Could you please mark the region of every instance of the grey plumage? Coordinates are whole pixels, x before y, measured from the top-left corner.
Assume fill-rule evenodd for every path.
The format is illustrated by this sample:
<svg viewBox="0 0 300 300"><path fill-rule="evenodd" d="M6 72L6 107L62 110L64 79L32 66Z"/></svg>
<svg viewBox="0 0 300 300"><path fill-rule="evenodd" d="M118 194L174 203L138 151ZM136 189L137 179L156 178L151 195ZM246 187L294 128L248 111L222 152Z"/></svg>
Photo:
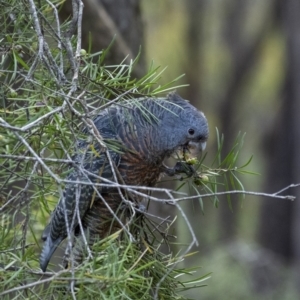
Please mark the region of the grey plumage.
<svg viewBox="0 0 300 300"><path fill-rule="evenodd" d="M189 103L181 98L176 94L172 93L165 99L142 99L134 104L118 106L111 106L100 113L93 121L101 136L109 144L117 144L118 152L113 147L108 151L120 183L138 186L154 186L158 180L161 173L165 172L171 174L162 162L179 148L202 148L194 145L205 145L208 135L208 128L207 121L204 115ZM107 203L113 212L117 210L122 200L116 188L107 186L96 188L105 201L106 205L98 196L91 184L83 184L79 186L74 183L67 183L61 198L50 218L50 223L45 229L43 236L44 244L40 259L41 270L45 271L50 259L58 245L68 236L68 232L80 234L78 227L79 221L81 221L83 229L93 235L104 236L119 227L112 224L113 216L107 207ZM71 169L67 179L71 181L81 181L93 183L105 183L102 178L114 181L113 171L105 151L94 138L92 141L80 141L74 160L79 166ZM88 134L87 130L83 132Z"/></svg>

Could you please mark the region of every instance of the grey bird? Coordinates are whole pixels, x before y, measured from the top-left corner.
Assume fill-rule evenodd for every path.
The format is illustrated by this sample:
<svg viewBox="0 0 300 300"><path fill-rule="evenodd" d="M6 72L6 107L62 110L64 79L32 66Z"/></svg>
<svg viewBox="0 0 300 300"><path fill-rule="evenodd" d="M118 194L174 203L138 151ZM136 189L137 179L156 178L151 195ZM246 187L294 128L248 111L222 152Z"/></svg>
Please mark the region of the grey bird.
<svg viewBox="0 0 300 300"><path fill-rule="evenodd" d="M163 172L171 176L179 172L185 172L178 163L173 169L164 165L164 160L178 150L191 151L202 151L205 147L209 132L207 120L203 113L198 110L188 102L175 93L171 93L165 98L155 98L137 99L129 104L113 105L99 113L93 122L99 133L108 147L110 156L95 138L91 141L79 141L77 151L74 160L77 165L72 167L67 178L70 183L66 184L63 194L51 216L50 221L45 229L42 237L44 243L40 259L40 267L45 272L50 259L59 244L71 233L80 234L79 224L91 236L96 235L102 238L119 227L111 225L113 218L111 211L116 212L123 200L116 187L105 185L96 188L101 197L99 197L91 183L107 183L106 179L114 182L117 176L120 184L154 187ZM77 184L70 181L78 181L90 184ZM124 192L128 200L133 201L132 197ZM84 129L82 133L88 135L88 130ZM112 171L112 162L116 172Z"/></svg>

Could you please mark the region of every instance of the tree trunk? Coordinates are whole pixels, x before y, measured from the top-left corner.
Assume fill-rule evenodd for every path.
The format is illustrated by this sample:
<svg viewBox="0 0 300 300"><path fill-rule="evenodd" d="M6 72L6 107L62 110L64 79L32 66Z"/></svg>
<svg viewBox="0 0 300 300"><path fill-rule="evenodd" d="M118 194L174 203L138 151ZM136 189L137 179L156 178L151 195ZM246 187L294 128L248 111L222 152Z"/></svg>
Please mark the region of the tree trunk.
<svg viewBox="0 0 300 300"><path fill-rule="evenodd" d="M294 182L300 182L300 159L299 155L300 139L300 58L300 35L299 31L300 25L300 3L296 0L280 1L281 20L286 39L286 53L287 65L285 83L283 92L281 113L274 127L273 133L266 144L266 150L267 156L270 161L266 184L267 191L273 192L282 188ZM259 232L259 240L262 245L280 255L287 261L293 262L294 256L299 262L300 258L300 237L299 233L300 223L300 206L298 202L286 202L269 199L262 202L261 218ZM298 189L292 191L296 196L300 196Z"/></svg>
<svg viewBox="0 0 300 300"><path fill-rule="evenodd" d="M291 113L290 117L291 127L285 126L285 128L290 129L291 132L286 132L290 137L289 144L292 148L290 152L288 148L285 151L292 161L290 162L291 168L290 170L292 179L290 182L300 183L300 157L299 153L300 145L300 30L300 2L296 0L286 0L286 10L284 10L284 18L287 41L287 56L288 62L287 75L287 104L289 100ZM298 188L293 191L298 200L288 205L291 207L291 219L292 253L295 262L293 265L295 266L296 284L300 293L300 279L299 275L300 267L300 201L300 189Z"/></svg>

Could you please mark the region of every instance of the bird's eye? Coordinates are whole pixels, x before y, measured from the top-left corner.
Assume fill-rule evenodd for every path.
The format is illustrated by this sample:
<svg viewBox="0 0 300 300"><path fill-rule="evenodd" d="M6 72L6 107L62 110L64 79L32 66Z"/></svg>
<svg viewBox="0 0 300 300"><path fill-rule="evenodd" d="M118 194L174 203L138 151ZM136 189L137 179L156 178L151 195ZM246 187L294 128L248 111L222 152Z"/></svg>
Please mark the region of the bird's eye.
<svg viewBox="0 0 300 300"><path fill-rule="evenodd" d="M189 134L192 135L195 133L194 129L192 128L191 127L188 131Z"/></svg>

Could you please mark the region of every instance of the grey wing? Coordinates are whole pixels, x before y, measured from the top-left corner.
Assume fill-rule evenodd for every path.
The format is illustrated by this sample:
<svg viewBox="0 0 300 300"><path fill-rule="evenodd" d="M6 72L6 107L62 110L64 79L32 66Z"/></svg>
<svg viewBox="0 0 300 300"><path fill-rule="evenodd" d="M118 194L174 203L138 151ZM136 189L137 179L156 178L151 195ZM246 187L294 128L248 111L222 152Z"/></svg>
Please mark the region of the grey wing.
<svg viewBox="0 0 300 300"><path fill-rule="evenodd" d="M40 258L40 265L42 270L45 271L50 259L58 245L68 236L68 232L72 232L74 228L78 225L78 215L76 215L77 208L79 213L79 217L81 220L90 207L94 192L95 192L93 185L89 184L77 184L72 182L79 180L83 182L96 183L100 183L101 179L98 177L102 177L113 181L113 175L108 157L107 157L106 153L101 151L100 146L94 147L85 143L85 147L81 146L81 150L84 148L84 154L80 154L75 157L75 161L81 165L78 170L73 170L66 179L71 182L66 184L63 194L51 217L50 222L46 227L42 237L45 241ZM117 167L120 161L120 154L109 150L112 162ZM97 189L101 193L106 192L107 188L101 188L103 187Z"/></svg>

